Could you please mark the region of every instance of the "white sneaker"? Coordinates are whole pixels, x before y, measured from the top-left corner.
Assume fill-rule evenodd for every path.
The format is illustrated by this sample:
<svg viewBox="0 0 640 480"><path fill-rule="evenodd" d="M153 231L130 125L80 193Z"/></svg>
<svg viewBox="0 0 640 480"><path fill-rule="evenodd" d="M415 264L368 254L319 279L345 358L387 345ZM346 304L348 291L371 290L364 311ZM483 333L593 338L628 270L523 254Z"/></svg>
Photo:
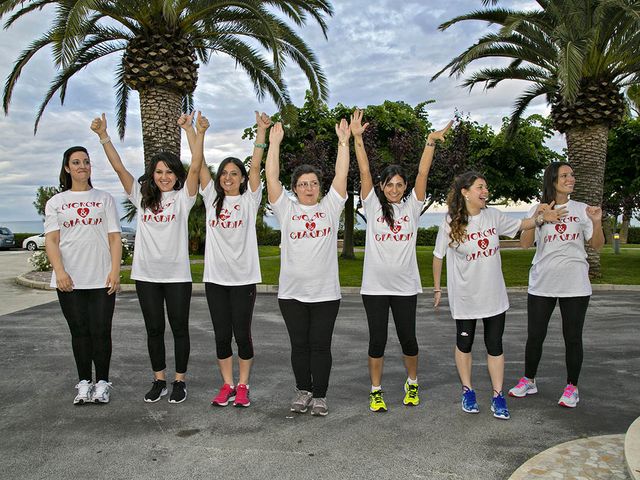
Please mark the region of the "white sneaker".
<svg viewBox="0 0 640 480"><path fill-rule="evenodd" d="M517 384L517 385L509 390L509 396L516 397L520 398L529 395L536 394L538 391L535 381L535 379L531 380L526 377L521 377Z"/></svg>
<svg viewBox="0 0 640 480"><path fill-rule="evenodd" d="M110 391L112 387L112 383L101 380L94 385L91 397L91 402L96 403L108 403L110 399Z"/></svg>
<svg viewBox="0 0 640 480"><path fill-rule="evenodd" d="M570 408L575 408L579 400L579 395L578 388L571 384L567 384L560 399L559 398L558 405Z"/></svg>
<svg viewBox="0 0 640 480"><path fill-rule="evenodd" d="M75 387L79 391L73 401L74 405L80 405L91 402L91 394L93 387L92 381L82 380Z"/></svg>

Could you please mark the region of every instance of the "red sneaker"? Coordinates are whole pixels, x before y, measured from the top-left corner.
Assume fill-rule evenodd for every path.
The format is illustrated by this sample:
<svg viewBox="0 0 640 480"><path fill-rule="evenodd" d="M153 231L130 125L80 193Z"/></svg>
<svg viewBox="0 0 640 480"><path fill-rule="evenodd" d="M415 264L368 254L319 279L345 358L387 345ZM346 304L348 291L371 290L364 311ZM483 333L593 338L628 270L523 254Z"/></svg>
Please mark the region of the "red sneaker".
<svg viewBox="0 0 640 480"><path fill-rule="evenodd" d="M236 388L236 394L234 404L234 406L239 407L247 407L250 405L249 394L249 390L246 384L238 384Z"/></svg>
<svg viewBox="0 0 640 480"><path fill-rule="evenodd" d="M220 390L217 396L212 399L211 404L218 406L227 406L230 400L234 399L236 395L236 389L225 383Z"/></svg>

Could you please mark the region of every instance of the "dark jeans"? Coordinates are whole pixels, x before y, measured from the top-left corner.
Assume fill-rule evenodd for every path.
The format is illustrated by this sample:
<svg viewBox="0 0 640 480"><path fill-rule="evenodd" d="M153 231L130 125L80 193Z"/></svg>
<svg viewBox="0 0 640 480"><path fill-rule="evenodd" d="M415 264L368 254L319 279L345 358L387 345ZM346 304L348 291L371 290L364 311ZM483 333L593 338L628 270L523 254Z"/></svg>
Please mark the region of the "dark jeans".
<svg viewBox="0 0 640 480"><path fill-rule="evenodd" d="M418 354L418 345L416 337L416 315L417 295L405 296L375 295L362 295L363 302L367 316L369 331L369 346L368 355L373 358L379 358L383 357L387 341L388 329L389 309L391 308L398 338L405 356L414 356Z"/></svg>
<svg viewBox="0 0 640 480"><path fill-rule="evenodd" d="M322 398L326 396L332 363L331 346L333 331L340 304L340 300L311 303L302 302L291 299L279 299L279 305L289 334L291 345L291 361L298 389L312 392L314 398Z"/></svg>
<svg viewBox="0 0 640 480"><path fill-rule="evenodd" d="M62 311L71 332L73 352L77 368L79 380L92 381L92 362L95 366L96 381L108 381L110 361L112 349L111 330L116 294L108 295L106 287L97 289L79 289L68 292L56 290Z"/></svg>
<svg viewBox="0 0 640 480"><path fill-rule="evenodd" d="M238 357L244 360L252 359L254 355L251 333L252 316L256 297L256 284L237 286L225 286L206 282L205 287L207 300L215 335L217 359L225 359L231 357L232 353L231 341L234 337L238 348Z"/></svg>
<svg viewBox="0 0 640 480"><path fill-rule="evenodd" d="M147 343L152 366L154 372L165 370L166 366L164 338L165 326L165 316L164 307L166 302L167 315L174 339L176 373L186 373L190 350L189 330L188 321L192 286L192 282L163 283L136 281L136 290L143 315L147 332Z"/></svg>
<svg viewBox="0 0 640 480"><path fill-rule="evenodd" d="M484 340L488 355L499 356L503 354L502 337L504 332L505 324L506 312L501 313L491 317L483 318L484 334ZM456 341L457 348L464 353L470 353L474 341L477 319L465 319L461 320L456 320L456 326L457 330Z"/></svg>
<svg viewBox="0 0 640 480"><path fill-rule="evenodd" d="M567 372L567 382L577 386L583 359L583 352L582 333L590 296L557 298L553 297L543 297L528 294L528 334L525 353L525 376L531 379L535 378L542 353L543 343L546 337L548 325L557 300L559 301L562 320L562 328L566 352L565 357Z"/></svg>

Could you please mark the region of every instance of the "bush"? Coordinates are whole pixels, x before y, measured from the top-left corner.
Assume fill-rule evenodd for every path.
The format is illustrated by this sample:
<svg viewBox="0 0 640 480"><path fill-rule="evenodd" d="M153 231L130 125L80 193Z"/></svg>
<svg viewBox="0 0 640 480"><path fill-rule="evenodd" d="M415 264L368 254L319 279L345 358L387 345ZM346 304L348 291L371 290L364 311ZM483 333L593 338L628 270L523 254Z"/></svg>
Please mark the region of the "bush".
<svg viewBox="0 0 640 480"><path fill-rule="evenodd" d="M257 237L258 245L265 246L280 246L280 230L268 229L261 229L257 231Z"/></svg>
<svg viewBox="0 0 640 480"><path fill-rule="evenodd" d="M628 234L627 243L632 244L640 244L640 227L629 227Z"/></svg>
<svg viewBox="0 0 640 480"><path fill-rule="evenodd" d="M38 233L14 233L15 242L15 246L19 248L23 247L22 246L22 242L27 238L36 235L38 235Z"/></svg>
<svg viewBox="0 0 640 480"><path fill-rule="evenodd" d="M52 267L46 254L45 250L40 250L33 253L31 257L30 256L29 261L33 266L35 271L42 272L47 271L51 271Z"/></svg>

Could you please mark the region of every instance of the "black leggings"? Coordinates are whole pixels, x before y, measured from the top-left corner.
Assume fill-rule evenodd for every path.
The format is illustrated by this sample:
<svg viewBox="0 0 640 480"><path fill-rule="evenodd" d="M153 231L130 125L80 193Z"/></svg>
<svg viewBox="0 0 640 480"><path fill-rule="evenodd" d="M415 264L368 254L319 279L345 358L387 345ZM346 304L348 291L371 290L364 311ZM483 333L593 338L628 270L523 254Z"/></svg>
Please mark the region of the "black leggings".
<svg viewBox="0 0 640 480"><path fill-rule="evenodd" d="M72 348L77 368L79 380L92 381L92 362L95 366L96 381L109 381L109 369L112 350L111 330L116 294L107 295L108 288L101 288L97 289L79 289L68 292L56 290L62 311L70 329L72 340Z"/></svg>
<svg viewBox="0 0 640 480"><path fill-rule="evenodd" d="M567 372L567 382L577 386L583 359L583 352L582 333L590 296L558 298L537 296L528 294L528 334L525 353L525 376L531 379L535 378L540 360L550 318L556 304L556 300L559 300L562 322L562 328L566 352L565 357Z"/></svg>
<svg viewBox="0 0 640 480"><path fill-rule="evenodd" d="M497 315L483 319L484 329L484 340L487 352L491 356L499 356L503 354L502 338L505 326L506 311ZM456 320L456 326L457 330L456 341L457 348L464 353L470 353L474 341L477 319L466 319L462 320Z"/></svg>
<svg viewBox="0 0 640 480"><path fill-rule="evenodd" d="M414 356L418 354L418 345L416 337L416 315L417 295L406 296L376 295L362 295L363 303L366 311L369 329L369 345L368 356L374 358L379 358L383 357L387 341L389 308L391 308L398 338L405 356Z"/></svg>
<svg viewBox="0 0 640 480"><path fill-rule="evenodd" d="M153 371L157 372L165 370L166 366L164 341L165 321L164 306L166 302L168 320L173 333L175 354L176 373L181 374L186 373L190 350L189 330L188 321L192 286L192 282L166 283L136 281L136 290L143 315L147 332L147 343Z"/></svg>
<svg viewBox="0 0 640 480"><path fill-rule="evenodd" d="M331 346L333 331L339 308L340 300L311 303L302 302L292 299L279 299L279 306L290 337L291 347L291 361L298 389L312 392L314 398L322 398L326 396L332 363Z"/></svg>
<svg viewBox="0 0 640 480"><path fill-rule="evenodd" d="M208 305L213 325L215 336L217 358L222 360L232 356L232 349L231 345L232 337L235 337L239 358L246 360L252 359L254 355L251 333L251 324L256 295L256 284L237 286L225 286L206 282L205 288Z"/></svg>

